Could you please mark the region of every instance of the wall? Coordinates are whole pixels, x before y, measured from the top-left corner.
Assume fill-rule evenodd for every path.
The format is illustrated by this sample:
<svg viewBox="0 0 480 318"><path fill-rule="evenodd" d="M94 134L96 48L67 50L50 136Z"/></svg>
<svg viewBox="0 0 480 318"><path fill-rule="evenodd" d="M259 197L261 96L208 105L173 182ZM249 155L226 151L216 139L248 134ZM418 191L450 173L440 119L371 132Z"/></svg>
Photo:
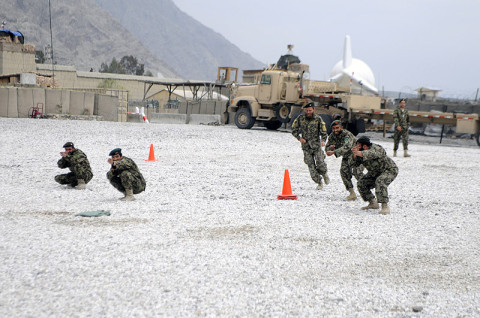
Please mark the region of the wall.
<svg viewBox="0 0 480 318"><path fill-rule="evenodd" d="M26 118L31 115L33 107L36 106L43 108L43 113L50 114L89 115L102 116L104 120L113 121L118 121L119 97L86 92L52 89L36 88L22 88L0 87L0 117L17 118Z"/></svg>

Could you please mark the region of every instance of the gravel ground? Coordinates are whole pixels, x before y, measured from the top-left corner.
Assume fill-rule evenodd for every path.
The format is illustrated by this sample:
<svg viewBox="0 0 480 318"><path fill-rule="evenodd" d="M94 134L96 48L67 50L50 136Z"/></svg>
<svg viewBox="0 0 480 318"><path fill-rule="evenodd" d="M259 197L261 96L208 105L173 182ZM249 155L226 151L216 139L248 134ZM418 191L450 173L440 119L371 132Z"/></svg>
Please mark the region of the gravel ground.
<svg viewBox="0 0 480 318"><path fill-rule="evenodd" d="M452 145L425 142L425 137L413 136L410 148L411 158L394 158L401 172L389 188L392 214L385 216L360 210L364 203L343 201L347 194L339 176L340 159L326 158L332 183L319 192L310 177L298 142L287 132L256 129L240 130L233 126L207 126L15 119L0 120L0 258L0 317L206 317L480 317L480 187L479 168L480 148L462 142ZM121 147L125 156L134 159L147 180L147 190L131 202L117 201L121 195L106 180L108 152L115 147ZM54 175L65 172L55 166L65 141L72 141L88 155L95 176L84 191L74 190L54 183ZM276 200L282 189L284 169L289 169L293 192L299 196L297 201ZM75 213L107 209L112 215L96 218L80 218ZM374 140L392 153L392 140L370 132ZM155 146L156 163L146 161L151 143Z"/></svg>

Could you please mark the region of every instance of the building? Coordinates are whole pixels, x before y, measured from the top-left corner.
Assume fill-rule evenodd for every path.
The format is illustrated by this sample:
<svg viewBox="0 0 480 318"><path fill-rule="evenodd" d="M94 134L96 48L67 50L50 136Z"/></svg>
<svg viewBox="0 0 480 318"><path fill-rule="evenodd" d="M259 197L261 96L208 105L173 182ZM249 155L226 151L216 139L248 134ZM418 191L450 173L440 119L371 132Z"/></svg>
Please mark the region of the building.
<svg viewBox="0 0 480 318"><path fill-rule="evenodd" d="M420 87L415 90L418 94L418 99L420 99L422 101L431 101L435 102L437 100L438 96L438 95L441 90L423 87Z"/></svg>

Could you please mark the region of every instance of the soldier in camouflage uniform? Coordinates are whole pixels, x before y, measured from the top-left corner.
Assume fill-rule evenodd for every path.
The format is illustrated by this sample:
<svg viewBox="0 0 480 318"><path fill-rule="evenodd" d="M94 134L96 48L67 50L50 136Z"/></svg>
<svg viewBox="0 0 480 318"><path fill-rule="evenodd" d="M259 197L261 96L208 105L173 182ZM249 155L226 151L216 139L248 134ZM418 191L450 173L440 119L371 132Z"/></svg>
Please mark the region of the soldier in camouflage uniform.
<svg viewBox="0 0 480 318"><path fill-rule="evenodd" d="M380 145L372 144L367 136L363 136L357 139L357 145L352 149L356 165L363 164L367 170L367 174L358 181L357 186L362 199L369 202L369 204L361 209L378 209L379 207L378 203L382 203L381 214L389 214L390 212L388 205L389 200L387 187L396 177L398 173L398 168L393 160L387 156L386 151ZM375 187L375 192L376 198L369 190Z"/></svg>
<svg viewBox="0 0 480 318"><path fill-rule="evenodd" d="M394 157L396 157L399 144L401 138L403 142L404 157L411 157L408 153L408 130L410 123L409 115L407 110L405 109L406 103L405 98L400 101L399 107L395 110L393 115L394 121Z"/></svg>
<svg viewBox="0 0 480 318"><path fill-rule="evenodd" d="M326 185L330 182L327 172L327 166L324 160L325 155L323 152L322 148L327 137L327 132L325 124L320 115L314 114L314 103L310 103L303 106L304 113L297 117L292 126L292 135L300 141L304 155L304 162L307 164L312 180L317 183L317 189L321 190L323 188L322 181L322 176Z"/></svg>
<svg viewBox="0 0 480 318"><path fill-rule="evenodd" d="M63 174L55 176L55 181L61 184L67 184L77 189L82 190L86 188L86 184L92 179L93 175L89 162L86 155L79 149L75 149L73 142L66 142L63 147L65 151L60 153L62 157L57 163L58 167L62 169L69 168L71 172L67 174Z"/></svg>
<svg viewBox="0 0 480 318"><path fill-rule="evenodd" d="M107 174L107 178L114 187L125 195L125 196L119 200L125 201L134 201L135 199L133 195L143 192L146 187L146 183L135 162L131 159L123 156L120 148L114 148L109 154L112 158L108 158L108 163L111 164L111 168Z"/></svg>
<svg viewBox="0 0 480 318"><path fill-rule="evenodd" d="M340 170L340 174L343 182L347 190L350 194L346 198L346 200L351 201L356 200L357 197L353 188L352 175L358 180L363 176L363 165L355 166L353 158L353 154L351 150L356 144L356 138L351 132L343 128L343 126L340 120L336 120L331 123L332 133L328 136L328 141L325 148L327 156L335 155L335 157L341 156L342 160Z"/></svg>

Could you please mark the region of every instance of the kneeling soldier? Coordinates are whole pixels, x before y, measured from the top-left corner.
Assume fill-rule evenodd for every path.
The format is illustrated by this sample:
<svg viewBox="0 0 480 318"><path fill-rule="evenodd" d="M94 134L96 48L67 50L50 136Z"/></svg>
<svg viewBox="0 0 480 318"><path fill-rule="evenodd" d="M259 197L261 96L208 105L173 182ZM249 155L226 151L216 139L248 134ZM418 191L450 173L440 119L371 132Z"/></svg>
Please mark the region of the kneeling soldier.
<svg viewBox="0 0 480 318"><path fill-rule="evenodd" d="M66 142L63 147L65 151L60 153L62 157L57 163L58 167L62 169L69 168L71 172L67 174L63 174L55 176L55 181L61 184L67 184L77 189L82 190L86 188L86 184L92 179L93 175L89 162L86 155L79 149L75 149L73 142Z"/></svg>
<svg viewBox="0 0 480 318"><path fill-rule="evenodd" d="M393 160L387 156L386 151L380 145L371 143L370 139L366 136L359 137L356 145L352 150L356 165L362 164L369 171L359 181L358 179L357 187L363 200L369 202L369 204L361 209L378 209L379 207L378 203L382 204L381 214L389 214L390 212L388 205L389 200L387 186L394 180L398 174L398 168ZM375 188L376 199L369 189Z"/></svg>
<svg viewBox="0 0 480 318"><path fill-rule="evenodd" d="M123 156L120 148L114 148L109 154L112 158L108 158L108 163L111 164L111 168L107 174L107 178L114 187L125 195L125 196L119 200L125 201L134 201L135 199L133 195L143 192L146 187L146 183L135 162L131 159Z"/></svg>

